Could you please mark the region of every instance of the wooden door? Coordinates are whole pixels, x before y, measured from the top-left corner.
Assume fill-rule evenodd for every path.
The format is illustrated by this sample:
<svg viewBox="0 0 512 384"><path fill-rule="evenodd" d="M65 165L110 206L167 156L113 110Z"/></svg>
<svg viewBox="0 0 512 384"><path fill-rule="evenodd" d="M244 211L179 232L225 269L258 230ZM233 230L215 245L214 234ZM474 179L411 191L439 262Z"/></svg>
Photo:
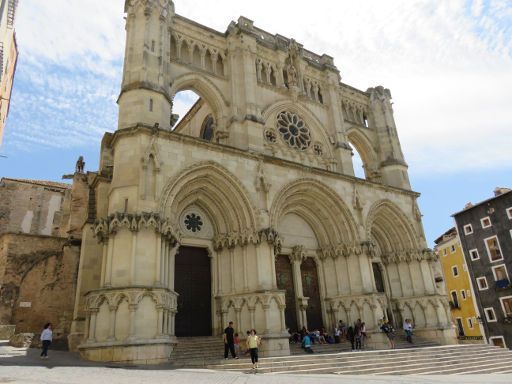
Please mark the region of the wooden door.
<svg viewBox="0 0 512 384"><path fill-rule="evenodd" d="M279 255L276 259L276 273L278 289L285 291L285 302L286 306L285 311L285 319L286 327L290 328L293 331L298 331L297 313L296 306L296 296L294 286L292 266L287 256Z"/></svg>
<svg viewBox="0 0 512 384"><path fill-rule="evenodd" d="M184 247L180 247L179 252L176 257L175 266L175 290L179 294L178 301L178 305L175 323L175 332L176 336L212 336L211 295L211 268L210 259L206 250L202 248Z"/></svg>
<svg viewBox="0 0 512 384"><path fill-rule="evenodd" d="M319 288L318 273L316 264L314 258L307 258L301 265L301 273L303 289L303 293L305 297L309 297L307 310L306 311L308 328L309 330L320 329L323 325L320 293Z"/></svg>

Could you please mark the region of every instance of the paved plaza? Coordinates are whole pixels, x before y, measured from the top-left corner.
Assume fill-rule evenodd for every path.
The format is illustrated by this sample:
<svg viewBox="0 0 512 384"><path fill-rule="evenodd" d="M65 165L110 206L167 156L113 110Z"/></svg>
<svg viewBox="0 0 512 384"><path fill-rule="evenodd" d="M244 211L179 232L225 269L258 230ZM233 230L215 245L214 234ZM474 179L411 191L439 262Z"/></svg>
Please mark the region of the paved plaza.
<svg viewBox="0 0 512 384"><path fill-rule="evenodd" d="M2 344L0 348L0 384L8 383L25 384L33 383L42 384L79 384L86 383L133 384L148 383L155 384L164 383L168 384L177 383L181 384L224 383L228 384L257 383L273 384L290 383L298 384L307 383L337 383L341 384L350 383L392 384L413 383L462 383L466 384L495 383L512 383L512 375L430 376L397 376L393 377L377 376L300 375L281 375L265 374L216 372L210 370L194 369L181 369L175 370L166 366L150 367L127 367L119 365L100 365L80 360L77 354L67 352L51 351L49 360L40 360L39 351L35 349L24 350L12 348Z"/></svg>

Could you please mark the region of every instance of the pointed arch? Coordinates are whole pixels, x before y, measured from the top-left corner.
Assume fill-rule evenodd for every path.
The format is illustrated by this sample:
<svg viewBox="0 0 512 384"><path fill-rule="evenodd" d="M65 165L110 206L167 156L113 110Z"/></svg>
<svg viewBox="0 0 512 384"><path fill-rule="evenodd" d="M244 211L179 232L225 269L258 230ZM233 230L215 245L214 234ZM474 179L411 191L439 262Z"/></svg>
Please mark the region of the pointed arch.
<svg viewBox="0 0 512 384"><path fill-rule="evenodd" d="M173 99L177 93L186 90L191 90L195 92L209 104L213 111L215 119L218 123L223 121L227 113L228 103L219 88L210 80L206 77L197 73L188 73L175 78L171 86L171 90L170 94Z"/></svg>
<svg viewBox="0 0 512 384"><path fill-rule="evenodd" d="M336 245L341 243L348 244L355 244L358 240L357 227L347 206L339 196L330 188L321 182L311 179L302 179L293 182L285 186L276 196L273 202L270 213L272 227L277 228L280 221L286 214L293 213L305 220L313 230L321 246Z"/></svg>
<svg viewBox="0 0 512 384"><path fill-rule="evenodd" d="M378 157L375 149L372 144L371 140L361 129L353 127L347 131L347 139L353 146L357 151L361 157L363 163L365 174L367 179L371 179L374 171L378 169Z"/></svg>
<svg viewBox="0 0 512 384"><path fill-rule="evenodd" d="M416 250L420 248L416 238L413 226L401 209L392 202L388 200L382 200L377 202L370 208L365 224L367 238L375 241L380 252L385 253L407 250Z"/></svg>
<svg viewBox="0 0 512 384"><path fill-rule="evenodd" d="M257 227L254 207L250 201L248 193L238 179L226 169L216 162L203 162L194 165L184 171L176 177L169 181L162 194L160 205L161 213L175 224L182 211L192 204L196 204L209 215L216 234L255 232Z"/></svg>

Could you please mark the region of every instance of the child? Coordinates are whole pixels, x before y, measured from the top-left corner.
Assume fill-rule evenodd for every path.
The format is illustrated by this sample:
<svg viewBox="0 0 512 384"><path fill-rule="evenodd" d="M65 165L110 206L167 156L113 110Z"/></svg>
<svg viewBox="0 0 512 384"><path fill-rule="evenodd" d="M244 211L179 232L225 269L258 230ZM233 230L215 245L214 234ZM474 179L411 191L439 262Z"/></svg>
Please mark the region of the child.
<svg viewBox="0 0 512 384"><path fill-rule="evenodd" d="M235 353L238 357L240 353L240 341L238 333L235 333L234 336L234 345Z"/></svg>
<svg viewBox="0 0 512 384"><path fill-rule="evenodd" d="M255 329L252 329L248 338L247 339L247 347L250 352L251 359L253 367L251 368L254 370L258 368L258 348L261 342L261 339L257 336L256 331Z"/></svg>

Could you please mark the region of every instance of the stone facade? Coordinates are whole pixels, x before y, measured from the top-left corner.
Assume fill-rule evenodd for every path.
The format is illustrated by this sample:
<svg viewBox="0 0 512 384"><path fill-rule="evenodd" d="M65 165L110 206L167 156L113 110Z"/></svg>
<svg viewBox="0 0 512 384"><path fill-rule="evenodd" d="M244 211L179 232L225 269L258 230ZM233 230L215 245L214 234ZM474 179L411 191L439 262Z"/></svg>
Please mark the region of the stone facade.
<svg viewBox="0 0 512 384"><path fill-rule="evenodd" d="M119 124L117 132L103 136L99 172L89 178L95 202L89 205L89 223L83 230L79 272L70 346L79 350L84 358L99 361L122 361L130 363L157 363L167 361L180 336L219 335L230 319L240 333L255 327L264 338L263 355L289 354L287 327L332 327L340 319L351 322L363 318L376 344L385 342L378 330L379 321L388 317L400 325L403 318L414 318L417 334L446 343L454 342L447 299L437 289L433 269L438 259L426 246L416 194L411 188L393 117L390 91L380 86L362 92L343 83L331 57L312 53L293 40L264 32L243 16L222 34L175 14L172 1L128 0L125 5L127 40L122 89L119 99ZM202 98L174 130L173 97L182 90L193 90ZM366 180L355 178L350 143L357 148L365 164ZM189 330L183 321L190 318L197 327ZM206 324L207 332L196 332Z"/></svg>
<svg viewBox="0 0 512 384"><path fill-rule="evenodd" d="M77 173L73 176L74 181L73 185L53 182L2 178L0 185L0 324L15 326L17 332L39 333L45 322L52 322L54 326L54 335L56 339L66 339L70 329L73 312L80 250L80 238L87 211L88 195L87 175Z"/></svg>

